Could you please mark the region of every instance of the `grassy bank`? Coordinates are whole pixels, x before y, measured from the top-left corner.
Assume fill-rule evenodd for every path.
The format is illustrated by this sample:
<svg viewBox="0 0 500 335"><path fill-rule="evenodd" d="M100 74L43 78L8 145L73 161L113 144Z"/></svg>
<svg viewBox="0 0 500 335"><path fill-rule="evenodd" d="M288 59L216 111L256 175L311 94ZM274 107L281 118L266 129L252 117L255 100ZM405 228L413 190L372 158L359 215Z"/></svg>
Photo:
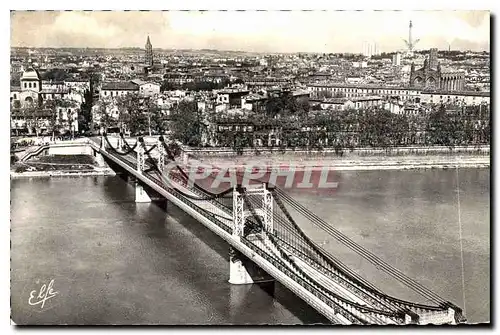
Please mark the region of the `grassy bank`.
<svg viewBox="0 0 500 335"><path fill-rule="evenodd" d="M51 155L49 156L40 156L24 162L16 162L13 167L13 172L19 173L28 172L60 171L78 171L82 172L84 171L89 172L94 171L97 165L93 157L86 155Z"/></svg>

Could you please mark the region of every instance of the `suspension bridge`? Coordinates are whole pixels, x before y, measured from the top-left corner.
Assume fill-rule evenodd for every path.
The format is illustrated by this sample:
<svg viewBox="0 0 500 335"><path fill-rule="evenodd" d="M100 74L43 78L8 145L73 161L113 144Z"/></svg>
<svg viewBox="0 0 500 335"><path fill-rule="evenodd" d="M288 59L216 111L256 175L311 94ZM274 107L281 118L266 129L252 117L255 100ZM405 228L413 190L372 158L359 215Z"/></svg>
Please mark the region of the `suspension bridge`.
<svg viewBox="0 0 500 335"><path fill-rule="evenodd" d="M111 138L105 135L89 139L89 144L97 160L111 162L119 167L135 180L136 202L151 202L151 190L183 210L230 244L229 282L236 285L270 281L278 281L335 324L352 325L458 324L466 321L461 308L441 297L381 259L355 242L304 206L276 185L265 183L245 186L238 185L216 193L195 183L190 183L185 162L177 162L164 139L160 136L157 143L148 145L139 137L132 146L123 137ZM426 303L407 301L387 294L373 285L325 250L308 236L297 222L294 216L298 215L334 238L339 242L424 298ZM176 169L164 169L168 163L175 163Z"/></svg>

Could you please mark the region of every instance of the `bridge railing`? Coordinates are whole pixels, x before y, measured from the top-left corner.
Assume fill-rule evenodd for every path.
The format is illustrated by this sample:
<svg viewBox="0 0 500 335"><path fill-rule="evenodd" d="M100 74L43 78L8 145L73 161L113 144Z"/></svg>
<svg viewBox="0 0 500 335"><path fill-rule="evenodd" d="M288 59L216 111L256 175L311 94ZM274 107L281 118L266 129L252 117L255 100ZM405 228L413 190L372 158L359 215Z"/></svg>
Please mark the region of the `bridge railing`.
<svg viewBox="0 0 500 335"><path fill-rule="evenodd" d="M395 312L403 312L402 308L388 306L383 304L381 300L374 297L364 290L359 287L355 284L347 279L339 270L331 267L326 267L312 257L292 245L283 239L277 237L283 249L294 255L320 273L342 287L354 293L367 303L379 308L390 310L392 309Z"/></svg>
<svg viewBox="0 0 500 335"><path fill-rule="evenodd" d="M150 175L146 174L144 176L151 181L160 187L164 190L170 193L181 200L187 205L201 214L205 215L206 217L220 228L229 233L232 233L232 229L216 218L214 213L212 213L205 209L196 205L191 199L189 199L176 190L172 188L168 189L163 185L162 181L158 180Z"/></svg>
<svg viewBox="0 0 500 335"><path fill-rule="evenodd" d="M334 302L327 296L324 294L308 281L298 275L287 266L286 266L284 262L276 258L271 256L266 252L262 250L246 239L242 238L241 242L252 250L275 266L279 270L291 279L297 283L315 296L329 307L336 313L341 315L348 319L351 323L356 324L363 324L359 319L355 317L350 313L346 313L346 310Z"/></svg>
<svg viewBox="0 0 500 335"><path fill-rule="evenodd" d="M296 264L294 260L289 257L284 251L282 251L274 236L269 236L272 243L280 250L282 257L288 260L290 264L294 267L297 272L301 274L308 282L317 289L315 290L328 297L335 303L341 306L345 309L359 318L364 319L366 318L366 314L387 320L391 319L398 322L403 323L404 319L403 313L399 312L382 310L359 304L343 297L333 292L322 284L318 282L304 271L303 269Z"/></svg>

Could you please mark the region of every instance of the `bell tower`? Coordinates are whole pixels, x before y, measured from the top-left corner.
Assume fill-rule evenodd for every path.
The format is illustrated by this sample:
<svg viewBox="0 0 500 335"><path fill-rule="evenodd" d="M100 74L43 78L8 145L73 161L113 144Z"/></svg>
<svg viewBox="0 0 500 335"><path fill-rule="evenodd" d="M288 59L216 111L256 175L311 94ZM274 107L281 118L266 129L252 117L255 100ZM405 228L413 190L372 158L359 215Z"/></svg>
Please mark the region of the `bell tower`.
<svg viewBox="0 0 500 335"><path fill-rule="evenodd" d="M153 66L153 56L152 45L150 41L149 35L148 35L145 47L145 64L148 66Z"/></svg>

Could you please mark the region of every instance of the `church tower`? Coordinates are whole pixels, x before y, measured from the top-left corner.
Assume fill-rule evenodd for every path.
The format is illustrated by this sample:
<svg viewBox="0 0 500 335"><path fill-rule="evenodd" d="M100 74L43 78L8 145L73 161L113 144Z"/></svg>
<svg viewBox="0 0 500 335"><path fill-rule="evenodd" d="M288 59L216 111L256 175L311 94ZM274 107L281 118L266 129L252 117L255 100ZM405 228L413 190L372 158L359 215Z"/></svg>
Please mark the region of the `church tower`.
<svg viewBox="0 0 500 335"><path fill-rule="evenodd" d="M145 62L147 66L153 66L153 57L152 44L151 44L149 36L148 35L147 40L145 47Z"/></svg>

